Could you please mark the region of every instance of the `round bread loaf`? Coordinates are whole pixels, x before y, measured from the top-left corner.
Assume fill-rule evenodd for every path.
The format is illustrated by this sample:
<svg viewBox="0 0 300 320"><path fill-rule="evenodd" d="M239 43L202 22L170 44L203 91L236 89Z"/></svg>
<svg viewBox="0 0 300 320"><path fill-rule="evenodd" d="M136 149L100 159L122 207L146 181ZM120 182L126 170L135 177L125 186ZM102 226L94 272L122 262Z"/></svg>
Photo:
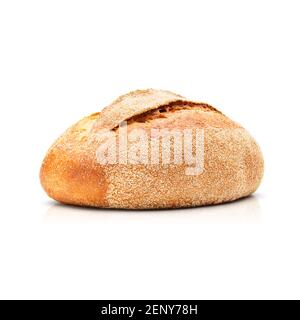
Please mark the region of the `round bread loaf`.
<svg viewBox="0 0 300 320"><path fill-rule="evenodd" d="M135 91L120 97L100 112L84 118L67 130L50 148L41 166L40 175L41 184L50 197L65 204L110 208L145 209L199 206L226 202L250 195L259 187L263 174L263 158L259 146L246 130L213 107L205 103L191 101L179 95L166 91L149 89Z"/></svg>

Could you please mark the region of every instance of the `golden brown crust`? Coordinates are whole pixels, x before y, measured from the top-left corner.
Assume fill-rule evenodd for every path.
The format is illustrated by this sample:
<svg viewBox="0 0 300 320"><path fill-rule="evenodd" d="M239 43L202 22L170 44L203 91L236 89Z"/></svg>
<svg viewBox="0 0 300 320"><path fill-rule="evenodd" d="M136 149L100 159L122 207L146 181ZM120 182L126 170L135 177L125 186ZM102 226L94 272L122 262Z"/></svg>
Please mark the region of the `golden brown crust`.
<svg viewBox="0 0 300 320"><path fill-rule="evenodd" d="M249 195L257 189L261 181L263 173L263 158L258 145L246 130L211 106L202 103L189 101L178 95L163 91L156 91L152 89L130 93L120 98L100 113L94 114L81 120L60 137L49 150L43 162L40 173L41 182L48 195L59 202L87 206L136 209L149 208L170 208L196 206L226 202ZM141 128L147 132L154 128L183 130L188 128L205 130L204 143L204 173L193 176L185 174L187 164L103 164L99 164L96 158L96 152L99 145L96 134L104 128L113 129L118 138L119 130L116 126L123 120L128 120L128 132Z"/></svg>
<svg viewBox="0 0 300 320"><path fill-rule="evenodd" d="M63 203L86 206L108 206L105 197L108 184L101 166L97 162L95 156L95 152L97 145L88 139L91 126L99 116L99 112L83 119L73 126L55 142L48 152L42 164L40 172L40 179L43 186L48 195L52 198Z"/></svg>

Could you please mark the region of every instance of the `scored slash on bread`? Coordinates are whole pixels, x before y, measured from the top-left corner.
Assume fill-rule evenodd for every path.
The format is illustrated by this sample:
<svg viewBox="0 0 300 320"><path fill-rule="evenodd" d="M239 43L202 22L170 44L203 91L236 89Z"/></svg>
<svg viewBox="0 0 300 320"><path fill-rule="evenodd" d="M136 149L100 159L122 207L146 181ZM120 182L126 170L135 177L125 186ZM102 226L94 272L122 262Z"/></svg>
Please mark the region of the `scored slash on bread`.
<svg viewBox="0 0 300 320"><path fill-rule="evenodd" d="M146 90L137 90L121 96L108 106L104 108L98 120L95 125L95 130L110 129L117 127L120 123L133 117L159 108L163 106L179 104L187 104L200 105L204 108L207 108L214 111L219 112L218 110L207 104L194 102L186 100L185 98L169 91L148 89Z"/></svg>

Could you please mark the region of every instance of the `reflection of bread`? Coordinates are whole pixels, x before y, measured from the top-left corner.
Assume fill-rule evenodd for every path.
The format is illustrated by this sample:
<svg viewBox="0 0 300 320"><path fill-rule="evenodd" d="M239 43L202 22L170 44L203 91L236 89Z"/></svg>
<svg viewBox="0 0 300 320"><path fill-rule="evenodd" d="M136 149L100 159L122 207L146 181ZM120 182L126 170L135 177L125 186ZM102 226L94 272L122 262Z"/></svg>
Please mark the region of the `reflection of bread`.
<svg viewBox="0 0 300 320"><path fill-rule="evenodd" d="M226 202L249 195L258 188L263 174L263 160L261 152L257 144L247 131L214 108L207 104L190 101L180 96L170 92L150 89L134 91L119 98L100 113L93 114L81 120L65 132L54 144L48 152L43 162L40 173L41 182L48 195L54 199L63 203L86 206L121 208L170 208L196 206ZM118 141L120 130L119 125L123 120L127 120L127 131L129 135L137 129L142 129L148 134L153 129L167 129L167 136L173 129L182 132L186 129L203 129L204 145L204 168L202 173L195 175L186 174L189 163L162 163L161 159L164 145L159 146L159 163L135 163L129 159L129 163L101 164L97 156L97 151L101 143L99 138L103 132L110 132L115 134ZM175 153L174 139L170 138L172 157ZM192 149L196 149L194 141Z"/></svg>

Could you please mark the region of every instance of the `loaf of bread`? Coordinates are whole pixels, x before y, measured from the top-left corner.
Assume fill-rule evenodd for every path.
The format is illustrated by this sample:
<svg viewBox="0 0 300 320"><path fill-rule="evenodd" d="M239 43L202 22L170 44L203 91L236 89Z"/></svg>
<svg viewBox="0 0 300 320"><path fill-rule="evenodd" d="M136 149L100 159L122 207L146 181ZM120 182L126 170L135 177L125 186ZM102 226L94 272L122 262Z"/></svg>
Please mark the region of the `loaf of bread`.
<svg viewBox="0 0 300 320"><path fill-rule="evenodd" d="M250 195L258 188L263 176L263 158L259 146L245 129L208 104L189 100L177 94L167 91L150 89L134 91L120 97L100 112L84 118L67 130L50 148L41 166L40 175L41 184L50 197L62 203L75 205L108 208L146 209L188 207L222 203Z"/></svg>

